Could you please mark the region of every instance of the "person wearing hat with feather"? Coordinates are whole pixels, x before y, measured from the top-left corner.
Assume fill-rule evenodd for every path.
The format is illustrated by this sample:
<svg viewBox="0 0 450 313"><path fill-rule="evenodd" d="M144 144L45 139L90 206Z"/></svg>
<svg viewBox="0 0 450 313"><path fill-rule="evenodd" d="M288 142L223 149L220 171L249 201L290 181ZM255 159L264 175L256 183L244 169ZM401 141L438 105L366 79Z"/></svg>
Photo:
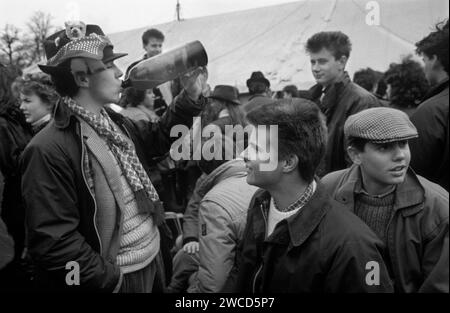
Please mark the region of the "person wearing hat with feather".
<svg viewBox="0 0 450 313"><path fill-rule="evenodd" d="M58 32L46 39L44 45L48 61L46 65L40 65L41 70L50 75L61 98L56 107L53 121L34 137L23 153L21 161L23 198L26 206L27 242L30 254L36 265L36 282L42 290L51 290L117 292L150 292L161 289L164 282L164 267L161 254L165 246L164 218L162 205L148 174L148 163L152 158L166 154L175 138L170 138L170 127L181 124L191 127L192 117L198 115L206 101L200 93L207 80L200 75L187 78L185 88L158 123L142 121L136 122L122 116L109 109L107 104L118 102L121 89L121 72L113 61L127 54L113 52L113 45L97 25L87 25L80 22L66 24L66 29Z"/></svg>
<svg viewBox="0 0 450 313"><path fill-rule="evenodd" d="M343 128L348 145L347 151L354 164L350 168L328 174L322 180L332 197L355 214L369 226L385 243L387 250L385 261L394 282L395 291L403 293L420 292L449 292L449 203L448 192L438 185L416 174L409 166L411 157L408 140L418 137L417 130L406 114L399 110L381 107L363 110L347 119Z"/></svg>

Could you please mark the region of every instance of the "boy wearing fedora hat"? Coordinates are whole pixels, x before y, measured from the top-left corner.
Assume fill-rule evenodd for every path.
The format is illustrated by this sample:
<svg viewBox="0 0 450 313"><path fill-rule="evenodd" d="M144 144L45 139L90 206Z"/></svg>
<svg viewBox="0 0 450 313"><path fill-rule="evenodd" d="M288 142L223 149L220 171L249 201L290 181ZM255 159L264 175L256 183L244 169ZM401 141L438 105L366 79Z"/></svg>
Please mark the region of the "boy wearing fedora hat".
<svg viewBox="0 0 450 313"><path fill-rule="evenodd" d="M344 132L349 144L347 151L353 162L353 166L348 169L330 173L321 180L335 199L365 222L384 242L388 252L385 256L385 261L390 270L396 292L406 293L417 292L449 292L449 231L448 226L449 207L448 192L441 187L416 174L409 168L410 156L408 140L418 136L416 129L404 112L390 108L371 108L348 117L344 127Z"/></svg>
<svg viewBox="0 0 450 313"><path fill-rule="evenodd" d="M261 71L256 71L251 74L251 77L247 80L246 84L249 90L250 97L249 102L245 104L243 108L246 113L253 109L261 105L272 102L270 95L270 82L266 79Z"/></svg>
<svg viewBox="0 0 450 313"><path fill-rule="evenodd" d="M186 88L158 123L142 121L134 122L110 110L106 105L119 101L122 73L112 61L127 54L113 52L113 45L98 26L80 23L77 31L73 31L74 25L47 38L45 45L48 63L39 67L50 75L61 98L54 111L54 120L33 139L24 151L21 162L23 183L22 190L27 212L28 247L30 254L37 266L36 280L42 289L136 292L151 292L155 281L164 281L163 268L160 255L165 246L164 220L161 202L148 174L149 163L152 158L168 153L172 140L169 135L172 126L178 124L191 125L193 117L200 112L205 101L201 95L202 77L189 79Z"/></svg>

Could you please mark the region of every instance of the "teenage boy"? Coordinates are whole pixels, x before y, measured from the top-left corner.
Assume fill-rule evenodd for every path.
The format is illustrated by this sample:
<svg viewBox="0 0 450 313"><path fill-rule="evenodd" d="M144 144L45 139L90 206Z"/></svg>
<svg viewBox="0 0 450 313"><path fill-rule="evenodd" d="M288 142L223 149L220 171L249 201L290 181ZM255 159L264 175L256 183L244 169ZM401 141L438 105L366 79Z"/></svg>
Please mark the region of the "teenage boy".
<svg viewBox="0 0 450 313"><path fill-rule="evenodd" d="M409 168L410 156L408 140L417 137L417 130L404 112L390 108L372 108L353 115L346 121L344 131L349 143L348 152L354 164L348 169L331 173L323 178L323 183L334 199L342 204L346 211L352 212L368 225L386 245L387 249L385 260L393 279L396 292L449 292L449 207L448 192L441 187L416 174Z"/></svg>

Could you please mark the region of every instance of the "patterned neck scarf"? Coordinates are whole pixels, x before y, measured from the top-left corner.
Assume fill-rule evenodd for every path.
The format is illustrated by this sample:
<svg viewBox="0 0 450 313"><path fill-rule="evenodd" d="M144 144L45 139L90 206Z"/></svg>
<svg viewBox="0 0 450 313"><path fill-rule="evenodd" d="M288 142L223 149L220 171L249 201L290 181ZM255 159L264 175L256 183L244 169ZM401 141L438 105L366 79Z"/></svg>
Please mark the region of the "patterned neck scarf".
<svg viewBox="0 0 450 313"><path fill-rule="evenodd" d="M101 110L101 114L97 115L90 112L76 103L73 99L65 96L64 101L70 110L92 127L99 136L105 140L118 162L125 177L131 188L135 194L138 204L144 200L143 196L153 201L159 201L158 194L138 158L133 145L125 137L118 128L112 121L104 109Z"/></svg>

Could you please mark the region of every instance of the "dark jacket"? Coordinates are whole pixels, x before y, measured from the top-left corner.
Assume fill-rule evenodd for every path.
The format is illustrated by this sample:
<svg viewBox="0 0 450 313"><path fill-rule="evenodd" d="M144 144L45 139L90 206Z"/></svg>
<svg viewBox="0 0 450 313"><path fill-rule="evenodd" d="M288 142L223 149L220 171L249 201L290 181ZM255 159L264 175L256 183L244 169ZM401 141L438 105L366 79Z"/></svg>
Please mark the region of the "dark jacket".
<svg viewBox="0 0 450 313"><path fill-rule="evenodd" d="M38 276L42 277L45 287L64 289L66 275L69 271L64 268L69 261L76 261L80 268L80 290L112 291L118 283L120 275L120 269L110 257L101 255L101 246L100 237L96 228L96 204L85 179L81 155L85 148L79 121L63 103L58 103L54 120L33 139L24 151L21 161L23 180L22 189L27 211L28 246L32 257L38 267ZM199 113L205 100L194 103L183 91L159 122L155 124L143 121L134 122L111 110L106 109L111 118L134 143L138 157L148 173L148 161L169 151L172 140L170 136L171 127L177 124L183 124L189 127L192 123L192 117Z"/></svg>
<svg viewBox="0 0 450 313"><path fill-rule="evenodd" d="M257 95L253 95L249 98L249 102L245 103L243 107L244 112L246 113L260 106L265 104L274 102L274 100L267 96L259 94L255 94Z"/></svg>
<svg viewBox="0 0 450 313"><path fill-rule="evenodd" d="M27 126L17 109L7 110L6 115L0 116L0 171L4 178L4 187L0 205L1 207L1 216L14 240L15 244L15 254L16 258L20 258L24 245L25 225L24 227L25 213L22 203L20 180L21 178L19 166L19 159L22 152L32 137L31 128Z"/></svg>
<svg viewBox="0 0 450 313"><path fill-rule="evenodd" d="M426 99L417 109L415 113L412 115L411 120L418 130L419 138L410 141L411 155L411 167L420 175L440 185L449 191L449 80L447 80L431 90Z"/></svg>
<svg viewBox="0 0 450 313"><path fill-rule="evenodd" d="M298 212L277 224L272 234L266 239L267 218L269 209L270 193L261 190L256 193L250 205L243 240L238 253L237 266L234 273L227 282L224 292L286 292L290 293L313 292L325 293L342 292L389 292L393 290L381 253L383 244L369 228L354 215L342 209L338 203L330 199L320 182L311 200ZM366 269L371 261L379 263L379 285L368 285L366 280L370 270Z"/></svg>
<svg viewBox="0 0 450 313"><path fill-rule="evenodd" d="M388 252L386 262L393 274L396 292L449 292L449 203L448 192L439 186L415 174L410 170L407 175L405 181L396 188L394 212L387 230L387 244ZM322 181L334 199L342 204L346 211L352 212L354 208L354 188L360 179L359 166L353 166L349 169L332 173L324 177Z"/></svg>
<svg viewBox="0 0 450 313"><path fill-rule="evenodd" d="M322 86L318 84L314 86L310 89L311 97L320 107L327 119L328 139L325 157L319 169L319 176L323 176L330 172L346 168L351 164L346 151L347 146L345 142L344 129L344 123L349 116L365 109L373 107L382 106L375 96L350 80L347 71L342 80L329 87L328 88L321 102L320 99L322 92Z"/></svg>
<svg viewBox="0 0 450 313"><path fill-rule="evenodd" d="M11 262L14 256L14 244L13 240L8 233L5 225L0 216L0 270L4 268L9 262Z"/></svg>

